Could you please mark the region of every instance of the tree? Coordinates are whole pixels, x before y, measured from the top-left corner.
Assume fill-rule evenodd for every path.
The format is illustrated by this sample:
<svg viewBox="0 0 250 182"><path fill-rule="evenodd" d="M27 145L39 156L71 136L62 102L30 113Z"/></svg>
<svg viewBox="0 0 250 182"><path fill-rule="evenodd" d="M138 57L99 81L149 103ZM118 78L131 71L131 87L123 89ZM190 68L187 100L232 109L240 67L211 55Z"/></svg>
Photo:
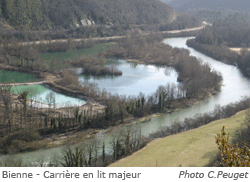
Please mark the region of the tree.
<svg viewBox="0 0 250 182"><path fill-rule="evenodd" d="M112 123L113 125L114 123L114 109L113 102L112 102L108 104L105 110L105 116L106 120Z"/></svg>
<svg viewBox="0 0 250 182"><path fill-rule="evenodd" d="M53 103L55 109L55 93L53 92L49 92L46 96L46 100L49 107L49 112L52 105Z"/></svg>
<svg viewBox="0 0 250 182"><path fill-rule="evenodd" d="M93 162L93 166L97 166L99 151L100 145L100 141L95 137L92 142L93 142L93 151L94 157Z"/></svg>
<svg viewBox="0 0 250 182"><path fill-rule="evenodd" d="M0 89L0 93L1 101L2 99L4 104L5 110L4 114L5 118L5 119L9 119L9 115L11 111L12 101L11 94L10 89L11 91L11 87L5 87L4 89L2 88Z"/></svg>
<svg viewBox="0 0 250 182"><path fill-rule="evenodd" d="M239 147L238 143L237 141L236 145L230 143L229 138L229 134L227 135L225 131L224 132L225 126L223 126L223 127L220 134L217 134L216 139L216 144L218 145L219 151L221 158L222 161L219 165L222 167L249 167L250 165L250 148L246 146L245 141L243 147Z"/></svg>
<svg viewBox="0 0 250 182"><path fill-rule="evenodd" d="M84 167L85 165L86 160L84 151L82 147L78 147L78 146L73 149L69 147L66 147L68 148L64 150L63 155L63 161L61 163L63 167Z"/></svg>
<svg viewBox="0 0 250 182"><path fill-rule="evenodd" d="M51 120L51 130L55 131L57 129L56 124L56 118L52 117Z"/></svg>
<svg viewBox="0 0 250 182"><path fill-rule="evenodd" d="M159 103L158 101L159 109L162 110L165 106L165 102L167 95L164 91L160 93L159 96Z"/></svg>
<svg viewBox="0 0 250 182"><path fill-rule="evenodd" d="M78 121L80 125L79 117L80 119L79 111L79 107L77 107L76 106L74 115L75 117L75 121L76 125ZM74 122L73 124L73 129L74 127Z"/></svg>
<svg viewBox="0 0 250 182"><path fill-rule="evenodd" d="M131 151L131 129L132 128L128 127L126 132L125 133L125 154L128 155Z"/></svg>
<svg viewBox="0 0 250 182"><path fill-rule="evenodd" d="M27 104L28 96L29 92L28 91L24 91L24 92L20 94L20 100L23 105L24 116L25 114L26 116L27 110Z"/></svg>
<svg viewBox="0 0 250 182"><path fill-rule="evenodd" d="M24 64L24 60L27 62L27 66L29 66L29 61L32 61L32 66L34 62L34 61L38 59L38 54L39 54L37 50L36 51L33 47L27 46L22 46L24 47L20 47L19 50L18 57L22 59L22 67Z"/></svg>
<svg viewBox="0 0 250 182"><path fill-rule="evenodd" d="M141 106L144 107L145 101L144 95L143 97L142 95L141 102Z"/></svg>
<svg viewBox="0 0 250 182"><path fill-rule="evenodd" d="M121 103L119 103L119 107L120 113L121 123L125 122L124 121L125 113L125 109L123 104Z"/></svg>
<svg viewBox="0 0 250 182"><path fill-rule="evenodd" d="M85 165L90 167L93 166L93 157L92 157L94 150L93 152L94 146L94 142L88 142L86 146L86 149L88 158L86 162L87 165Z"/></svg>
<svg viewBox="0 0 250 182"><path fill-rule="evenodd" d="M102 149L102 161L104 166L106 166L106 161L107 163L106 158L105 146L105 142L103 140Z"/></svg>

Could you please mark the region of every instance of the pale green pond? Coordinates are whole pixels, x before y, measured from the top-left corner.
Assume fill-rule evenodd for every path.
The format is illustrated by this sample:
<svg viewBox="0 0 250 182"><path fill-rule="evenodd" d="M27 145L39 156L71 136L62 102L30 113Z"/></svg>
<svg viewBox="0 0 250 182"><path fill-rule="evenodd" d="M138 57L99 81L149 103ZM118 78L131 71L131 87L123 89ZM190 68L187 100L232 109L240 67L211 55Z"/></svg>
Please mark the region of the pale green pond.
<svg viewBox="0 0 250 182"><path fill-rule="evenodd" d="M12 88L12 93L19 94L17 93L21 93L24 91L29 91L29 93L28 97L33 100L38 101L34 104L38 104L35 106L42 107L47 107L49 103L50 104L54 104L52 103L51 103L49 98L52 96L54 99L55 97L55 104L56 108L71 106L80 106L85 104L87 102L84 100L80 99L64 95L60 93L55 92L41 85L33 85L31 86L17 86Z"/></svg>
<svg viewBox="0 0 250 182"><path fill-rule="evenodd" d="M49 104L49 96L52 95L55 99L55 103L56 107L75 106L80 106L86 103L86 101L84 100L68 96L52 91L52 90L41 85L33 85L29 86L16 86L11 88L11 92L15 94L19 94L25 91L29 91L29 93L28 97L31 99L35 100L38 107L47 107L47 104ZM29 74L16 72L0 70L0 82L3 83L22 83L27 82L38 81L38 78L33 75Z"/></svg>

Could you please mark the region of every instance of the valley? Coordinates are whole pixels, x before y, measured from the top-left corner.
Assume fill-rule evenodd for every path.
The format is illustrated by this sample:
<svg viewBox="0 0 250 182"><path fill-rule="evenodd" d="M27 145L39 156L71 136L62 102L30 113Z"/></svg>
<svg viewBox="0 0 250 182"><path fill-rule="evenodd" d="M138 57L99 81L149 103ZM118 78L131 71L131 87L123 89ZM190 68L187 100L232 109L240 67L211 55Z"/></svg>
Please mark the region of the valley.
<svg viewBox="0 0 250 182"><path fill-rule="evenodd" d="M207 8L188 8L195 0L184 2L180 0L159 2L159 0L116 0L77 0L73 1L23 0L3 0L0 4L0 152L0 166L9 167L13 166L68 167L138 166L162 167L177 166L211 166L215 163L221 165L216 146L211 143L224 125L232 134L232 144L239 140L241 146L246 145L241 142L250 135L247 131L249 118L248 110L250 106L249 95L250 86L249 77L249 24L247 12L233 9L231 0L226 9L211 9L211 4L200 1L195 5ZM158 149L152 153L152 148ZM220 0L218 5L223 6ZM75 161L75 156L80 159Z"/></svg>

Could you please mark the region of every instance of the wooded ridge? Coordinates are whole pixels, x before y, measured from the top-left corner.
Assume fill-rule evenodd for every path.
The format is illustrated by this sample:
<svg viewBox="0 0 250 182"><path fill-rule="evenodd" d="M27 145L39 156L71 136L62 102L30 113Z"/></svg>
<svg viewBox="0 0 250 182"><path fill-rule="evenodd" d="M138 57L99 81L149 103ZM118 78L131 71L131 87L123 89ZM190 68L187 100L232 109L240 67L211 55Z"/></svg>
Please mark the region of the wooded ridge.
<svg viewBox="0 0 250 182"><path fill-rule="evenodd" d="M10 26L15 29L38 30L60 29L63 28L68 29L74 27L92 25L107 25L111 26L115 24L126 25L132 24L136 25L141 24L158 24L170 22L175 15L174 10L169 6L157 0L80 0L52 0L54 1L46 0L1 0L0 7L1 28Z"/></svg>

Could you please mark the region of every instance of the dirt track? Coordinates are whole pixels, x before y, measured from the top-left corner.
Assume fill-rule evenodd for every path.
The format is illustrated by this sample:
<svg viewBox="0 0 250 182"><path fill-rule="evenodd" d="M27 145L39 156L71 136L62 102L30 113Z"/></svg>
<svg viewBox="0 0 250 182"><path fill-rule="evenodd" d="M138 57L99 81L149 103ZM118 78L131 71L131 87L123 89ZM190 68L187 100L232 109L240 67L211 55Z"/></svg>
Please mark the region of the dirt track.
<svg viewBox="0 0 250 182"><path fill-rule="evenodd" d="M106 42L109 41L120 40L124 38L126 36L115 36L111 37L99 37L88 39L90 38L84 39L72 39L71 41L75 42L86 41L91 41L89 40L96 41L102 41ZM156 32L153 33L163 34L161 35L168 34L172 34L184 32L190 32L199 30L203 29L206 25L205 24L199 27L190 28L179 30L166 31ZM66 42L69 40L67 39L58 39L54 40L45 40L41 41L23 42L18 44L23 45L41 44L55 43L62 42L60 43ZM142 33L141 35L146 36L144 35L148 35L151 33ZM12 45L10 44L9 44L10 46Z"/></svg>

